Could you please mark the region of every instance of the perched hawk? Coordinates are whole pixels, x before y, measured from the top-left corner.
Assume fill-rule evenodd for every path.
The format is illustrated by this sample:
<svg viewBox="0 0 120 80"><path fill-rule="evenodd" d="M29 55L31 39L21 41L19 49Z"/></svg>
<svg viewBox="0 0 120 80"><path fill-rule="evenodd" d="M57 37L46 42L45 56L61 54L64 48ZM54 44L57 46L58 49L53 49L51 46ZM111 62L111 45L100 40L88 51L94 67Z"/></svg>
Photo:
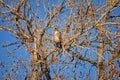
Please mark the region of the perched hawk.
<svg viewBox="0 0 120 80"><path fill-rule="evenodd" d="M55 27L54 39L55 37L56 46L61 48L62 47L61 44L61 35L58 29L56 28Z"/></svg>

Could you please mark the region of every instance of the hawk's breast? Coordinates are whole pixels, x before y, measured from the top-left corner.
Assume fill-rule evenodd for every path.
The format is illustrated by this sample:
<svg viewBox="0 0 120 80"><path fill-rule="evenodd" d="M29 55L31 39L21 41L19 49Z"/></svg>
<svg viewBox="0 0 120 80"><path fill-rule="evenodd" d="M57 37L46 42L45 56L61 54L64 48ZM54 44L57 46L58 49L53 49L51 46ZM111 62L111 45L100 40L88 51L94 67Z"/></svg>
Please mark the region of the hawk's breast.
<svg viewBox="0 0 120 80"><path fill-rule="evenodd" d="M60 42L60 33L57 31L55 31L55 42Z"/></svg>

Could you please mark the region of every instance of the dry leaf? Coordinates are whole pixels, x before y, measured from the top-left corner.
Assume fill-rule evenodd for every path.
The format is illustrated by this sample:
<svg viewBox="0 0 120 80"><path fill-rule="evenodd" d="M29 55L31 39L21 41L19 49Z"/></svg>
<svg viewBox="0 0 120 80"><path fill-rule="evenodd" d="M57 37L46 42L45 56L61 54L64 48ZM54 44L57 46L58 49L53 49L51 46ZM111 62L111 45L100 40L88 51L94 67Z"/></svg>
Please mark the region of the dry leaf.
<svg viewBox="0 0 120 80"><path fill-rule="evenodd" d="M58 80L60 80L59 76L55 75L55 79Z"/></svg>
<svg viewBox="0 0 120 80"><path fill-rule="evenodd" d="M29 52L33 51L33 48L31 47L27 47L26 51Z"/></svg>
<svg viewBox="0 0 120 80"><path fill-rule="evenodd" d="M56 54L53 55L53 59L55 62L59 62L59 59L58 59Z"/></svg>
<svg viewBox="0 0 120 80"><path fill-rule="evenodd" d="M59 20L59 19L60 18L56 17L54 18L57 23Z"/></svg>

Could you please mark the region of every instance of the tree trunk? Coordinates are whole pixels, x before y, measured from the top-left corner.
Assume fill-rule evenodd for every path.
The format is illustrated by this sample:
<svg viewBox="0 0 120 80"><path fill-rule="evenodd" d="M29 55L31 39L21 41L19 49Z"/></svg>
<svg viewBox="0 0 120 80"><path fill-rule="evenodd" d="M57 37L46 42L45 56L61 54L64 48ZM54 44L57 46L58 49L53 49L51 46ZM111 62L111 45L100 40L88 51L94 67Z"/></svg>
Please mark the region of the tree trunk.
<svg viewBox="0 0 120 80"><path fill-rule="evenodd" d="M103 25L99 26L99 32L100 30L99 37L100 35L99 39L99 43L98 56L98 76L99 80L102 80L103 74L103 69L100 67L102 67L102 63L103 57L102 56L104 52L104 47L103 36L104 38L103 26L101 26Z"/></svg>
<svg viewBox="0 0 120 80"><path fill-rule="evenodd" d="M30 80L38 80L37 74L39 65L35 62L37 62L37 53L38 55L37 48L37 42L35 36L34 39L34 49L32 57L32 66L33 64L32 74Z"/></svg>

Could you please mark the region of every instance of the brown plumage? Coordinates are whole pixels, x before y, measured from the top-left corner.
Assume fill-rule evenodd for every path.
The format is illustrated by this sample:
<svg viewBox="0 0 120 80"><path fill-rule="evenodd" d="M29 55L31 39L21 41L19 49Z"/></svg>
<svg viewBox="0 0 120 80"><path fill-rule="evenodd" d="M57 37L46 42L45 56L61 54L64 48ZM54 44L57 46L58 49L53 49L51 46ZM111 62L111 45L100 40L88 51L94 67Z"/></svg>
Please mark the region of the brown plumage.
<svg viewBox="0 0 120 80"><path fill-rule="evenodd" d="M56 27L55 30L54 36L56 44L57 47L61 47L61 35L58 29Z"/></svg>

